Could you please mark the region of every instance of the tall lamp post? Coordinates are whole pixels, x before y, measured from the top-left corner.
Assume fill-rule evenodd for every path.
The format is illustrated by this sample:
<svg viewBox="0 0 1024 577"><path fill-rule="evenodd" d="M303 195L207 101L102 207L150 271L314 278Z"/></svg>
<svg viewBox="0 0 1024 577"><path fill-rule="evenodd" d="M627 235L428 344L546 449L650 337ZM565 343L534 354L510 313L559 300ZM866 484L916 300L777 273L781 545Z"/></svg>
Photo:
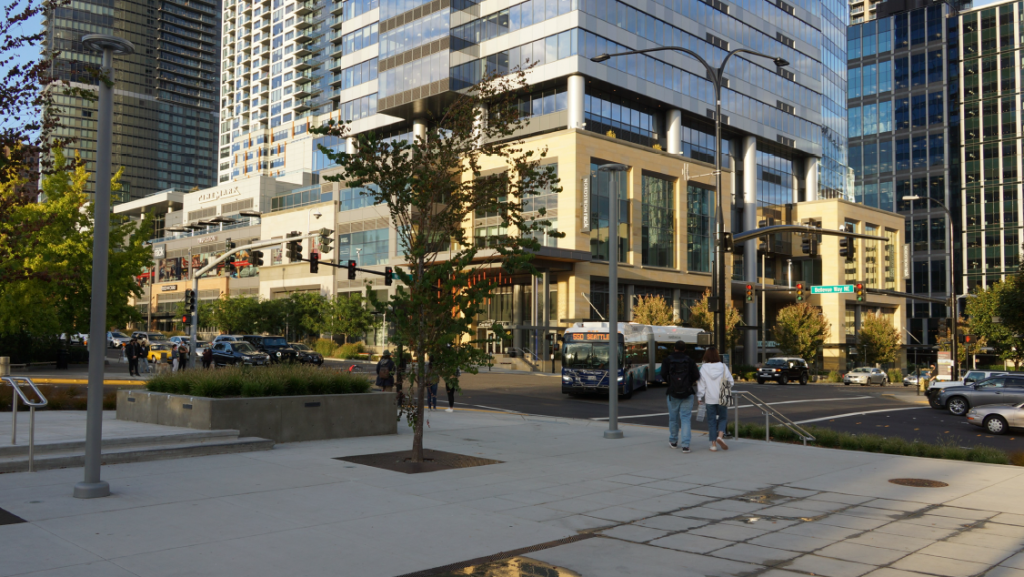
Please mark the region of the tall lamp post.
<svg viewBox="0 0 1024 577"><path fill-rule="evenodd" d="M619 245L618 231L619 227L618 205L619 199L619 184L618 173L628 171L628 166L621 164L608 164L599 167L598 172L611 173L611 180L609 206L609 233L608 237L609 247L609 314L608 318L609 340L608 390L609 400L609 427L604 433L605 439L621 439L624 435L617 425L618 413L618 375L619 369L618 346L618 279L617 264Z"/></svg>
<svg viewBox="0 0 1024 577"><path fill-rule="evenodd" d="M113 104L114 54L125 55L134 53L134 46L128 41L111 35L92 34L82 37L82 43L88 48L102 53L102 77L98 85L98 113L94 208L94 227L89 360L87 394L87 411L84 480L74 486L73 494L74 498L93 498L109 496L109 483L100 480L102 425L103 382L105 358L105 341L102 337L106 331L106 314L110 213Z"/></svg>
<svg viewBox="0 0 1024 577"><path fill-rule="evenodd" d="M728 52L719 67L715 68L694 51L682 47L667 46L612 54L602 54L590 59L594 62L603 62L615 57L634 55L660 51L676 51L688 54L704 66L715 90L715 166L716 228L717 234L714 242L715 268L712 280L712 294L717 297L714 315L714 330L716 343L720 352L726 352L726 301L731 291L727 287L724 257L725 253L723 240L724 232L723 198L721 183L721 93L726 65L734 54L744 53L772 60L780 68L788 66L789 62L780 57L772 57L750 49L740 48Z"/></svg>
<svg viewBox="0 0 1024 577"><path fill-rule="evenodd" d="M951 337L950 342L952 367L951 368L953 380L958 379L957 344L957 334L958 300L956 295L955 278L955 258L953 254L953 240L954 234L952 213L945 204L931 197L923 197L919 195L905 196L902 200L909 201L925 200L936 204L944 210L947 216L948 250L950 257L948 276L950 299L949 304L951 319Z"/></svg>

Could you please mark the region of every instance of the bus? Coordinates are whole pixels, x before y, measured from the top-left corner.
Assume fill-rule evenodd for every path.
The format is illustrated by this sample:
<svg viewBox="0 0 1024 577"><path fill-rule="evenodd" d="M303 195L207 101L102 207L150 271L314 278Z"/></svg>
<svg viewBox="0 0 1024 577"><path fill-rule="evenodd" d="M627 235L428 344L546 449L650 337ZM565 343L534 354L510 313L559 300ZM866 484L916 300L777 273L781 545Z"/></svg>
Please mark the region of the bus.
<svg viewBox="0 0 1024 577"><path fill-rule="evenodd" d="M703 347L710 344L710 334L700 329L670 326L655 326L632 323L618 323L618 370L617 386L619 396L629 399L636 390L646 389L650 383L661 384L661 362L673 349L674 343L680 340L692 346L688 352L698 360L703 353ZM607 392L609 384L608 368L610 336L608 322L579 322L566 329L562 337L562 394L574 395ZM650 347L652 340L655 348L652 362Z"/></svg>

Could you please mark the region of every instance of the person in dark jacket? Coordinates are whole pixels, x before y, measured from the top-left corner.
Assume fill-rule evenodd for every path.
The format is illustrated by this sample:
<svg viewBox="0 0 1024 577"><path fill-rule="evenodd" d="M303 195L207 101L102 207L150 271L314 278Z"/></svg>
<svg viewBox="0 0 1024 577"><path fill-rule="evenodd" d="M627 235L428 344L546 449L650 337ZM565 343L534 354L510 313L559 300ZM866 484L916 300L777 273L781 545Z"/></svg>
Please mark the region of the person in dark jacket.
<svg viewBox="0 0 1024 577"><path fill-rule="evenodd" d="M180 344L177 350L178 356L178 370L182 371L186 369L189 361L188 356L189 358L188 348L184 344Z"/></svg>
<svg viewBox="0 0 1024 577"><path fill-rule="evenodd" d="M212 345L204 349L202 356L202 363L204 369L209 369L211 365L213 360Z"/></svg>
<svg viewBox="0 0 1024 577"><path fill-rule="evenodd" d="M384 350L382 356L376 366L376 386L380 386L383 391L391 391L395 383L395 375L396 367L394 362L391 358L389 350Z"/></svg>
<svg viewBox="0 0 1024 577"><path fill-rule="evenodd" d="M138 344L136 339L133 338L124 346L125 350L125 355L128 361L129 375L132 376L140 376L138 366L139 360L139 356L141 352L141 348Z"/></svg>
<svg viewBox="0 0 1024 577"><path fill-rule="evenodd" d="M699 369L694 361L685 352L685 342L677 341L674 346L674 351L662 362L662 377L667 386L666 391L669 414L669 420L670 446L674 449L681 447L684 453L690 453L691 429L691 418L696 387L700 377Z"/></svg>

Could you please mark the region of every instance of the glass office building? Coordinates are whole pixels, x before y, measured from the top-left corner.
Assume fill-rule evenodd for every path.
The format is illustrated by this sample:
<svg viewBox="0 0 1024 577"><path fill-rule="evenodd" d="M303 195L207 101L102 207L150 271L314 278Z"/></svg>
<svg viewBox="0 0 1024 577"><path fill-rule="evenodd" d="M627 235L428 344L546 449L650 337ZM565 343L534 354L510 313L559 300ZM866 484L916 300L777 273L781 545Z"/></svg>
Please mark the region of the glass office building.
<svg viewBox="0 0 1024 577"><path fill-rule="evenodd" d="M885 2L876 6L874 20L850 26L847 37L848 71L849 164L854 180L853 194L856 202L905 215L905 233L911 264L905 269L908 292L934 298L947 298L949 269L954 263L949 247L947 215L941 207L927 201L902 201L907 196L931 197L954 209L957 203L959 106L959 65L957 24L946 4L922 2ZM907 300L908 350L917 347L930 351L940 329L947 321L948 309L941 304Z"/></svg>
<svg viewBox="0 0 1024 577"><path fill-rule="evenodd" d="M92 71L101 65L101 55L85 48L80 41L83 35L95 33L112 34L130 41L135 47L134 55L114 57L116 73L112 166L124 168L120 202L168 189L186 190L211 186L216 183L216 155L220 28L220 2L216 0L132 0L115 3L111 0L77 0L46 15L47 43L60 53L53 70L58 79L85 85L97 85ZM72 95L57 94L63 127L57 133L77 139L72 148L79 151L89 170L95 170L96 124L97 116L95 103Z"/></svg>

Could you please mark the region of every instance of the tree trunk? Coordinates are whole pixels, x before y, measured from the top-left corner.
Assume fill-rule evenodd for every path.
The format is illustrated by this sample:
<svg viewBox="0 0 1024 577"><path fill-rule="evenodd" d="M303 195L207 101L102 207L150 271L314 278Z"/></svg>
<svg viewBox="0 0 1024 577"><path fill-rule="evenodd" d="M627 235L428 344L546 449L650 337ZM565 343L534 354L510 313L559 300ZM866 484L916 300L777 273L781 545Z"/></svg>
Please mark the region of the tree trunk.
<svg viewBox="0 0 1024 577"><path fill-rule="evenodd" d="M424 380L423 375L425 356L423 335L423 313L421 310L418 314L421 328L416 340L417 369L415 383L410 385L415 387L415 409L416 415L414 423L414 439L412 453L412 462L421 463L424 459L423 453L424 401ZM417 269L418 279L422 284L424 271L424 260L421 256L417 261Z"/></svg>

